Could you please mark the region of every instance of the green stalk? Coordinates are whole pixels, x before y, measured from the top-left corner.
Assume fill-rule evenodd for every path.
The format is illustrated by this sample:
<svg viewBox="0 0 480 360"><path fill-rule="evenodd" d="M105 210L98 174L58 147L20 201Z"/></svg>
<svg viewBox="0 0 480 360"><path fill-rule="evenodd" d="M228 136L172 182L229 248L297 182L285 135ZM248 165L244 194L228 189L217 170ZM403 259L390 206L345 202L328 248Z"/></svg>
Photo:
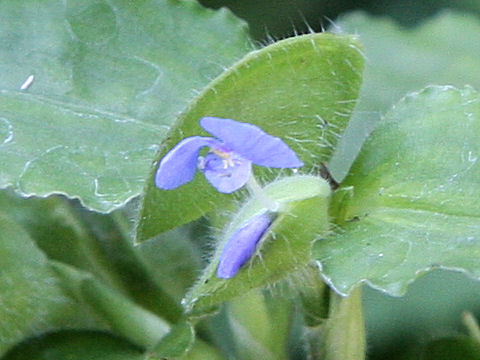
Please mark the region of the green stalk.
<svg viewBox="0 0 480 360"><path fill-rule="evenodd" d="M471 312L464 312L462 315L462 321L465 327L466 327L471 338L480 344L480 329L479 325L477 321Z"/></svg>
<svg viewBox="0 0 480 360"><path fill-rule="evenodd" d="M325 324L316 327L308 328L307 335L307 341L309 346L310 358L314 360L361 360L365 359L365 353L366 343L362 301L362 294L361 289L359 286L347 297L340 296L331 290L329 316Z"/></svg>
<svg viewBox="0 0 480 360"><path fill-rule="evenodd" d="M363 312L361 287L357 287L348 297L342 297L332 291L331 294L329 319L326 325L325 344L325 360L360 360L365 359L365 352L366 342Z"/></svg>

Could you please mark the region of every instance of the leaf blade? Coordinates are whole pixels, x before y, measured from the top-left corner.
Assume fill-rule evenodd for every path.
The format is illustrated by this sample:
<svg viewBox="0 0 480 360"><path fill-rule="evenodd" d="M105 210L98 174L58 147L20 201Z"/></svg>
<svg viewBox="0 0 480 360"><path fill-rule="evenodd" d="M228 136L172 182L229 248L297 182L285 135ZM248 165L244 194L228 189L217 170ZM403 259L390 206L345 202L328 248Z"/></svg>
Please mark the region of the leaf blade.
<svg viewBox="0 0 480 360"><path fill-rule="evenodd" d="M460 90L450 87L429 87L423 91L407 96L388 114L366 143L344 185L353 187L353 196L346 200L343 206L346 211L343 219L339 219L343 231L325 240L317 242L314 247L315 258L322 263L324 275L340 293L347 293L358 284L365 281L378 288L393 295L402 295L408 285L420 274L433 268L442 267L466 272L475 277L480 276L478 265L480 218L478 183L480 168L477 163L480 152L477 136L480 132L480 97L472 88Z"/></svg>
<svg viewBox="0 0 480 360"><path fill-rule="evenodd" d="M0 69L4 75L0 92L0 162L10 164L0 175L0 187L12 186L19 194L45 196L55 192L78 198L89 208L101 212L110 212L140 193L150 163L159 141L176 116L194 96L192 89L199 89L250 48L244 24L225 10L217 12L205 9L193 1L149 0L134 5L118 0L107 2L100 0L79 1L75 0L60 4L57 0L47 0L40 7L33 1L24 2L21 6L9 1L0 3L0 35L2 39ZM25 79L33 74L35 79L28 89L18 90ZM220 53L212 53L212 47L219 48Z"/></svg>

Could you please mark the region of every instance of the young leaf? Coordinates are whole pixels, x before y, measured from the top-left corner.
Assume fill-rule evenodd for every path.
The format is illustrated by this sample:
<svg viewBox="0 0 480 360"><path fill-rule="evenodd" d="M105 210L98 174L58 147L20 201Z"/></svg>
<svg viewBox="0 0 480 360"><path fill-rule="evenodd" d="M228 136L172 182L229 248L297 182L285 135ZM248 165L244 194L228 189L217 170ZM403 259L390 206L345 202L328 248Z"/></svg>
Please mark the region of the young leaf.
<svg viewBox="0 0 480 360"><path fill-rule="evenodd" d="M354 37L322 33L287 39L251 53L210 84L171 131L157 156L157 161L146 185L140 219L137 229L137 243L148 239L160 233L197 218L215 208L219 209L232 202L232 196L218 193L201 176L197 176L193 181L175 190L159 190L154 183L154 172L160 159L174 146L185 137L206 134L199 125L199 120L205 116L228 118L257 125L269 134L279 137L287 143L305 164L301 171L308 172L319 167L320 163L329 159L335 145L347 123L356 100L360 84L363 60L359 44ZM266 178L276 178L278 171L254 169Z"/></svg>
<svg viewBox="0 0 480 360"><path fill-rule="evenodd" d="M3 0L0 5L0 72L3 76L0 91L0 163L10 165L1 169L0 188L12 186L19 194L45 196L52 193L61 193L80 199L85 206L100 212L108 212L123 205L126 201L140 193L146 173L165 131L177 115L195 95L194 89L200 90L214 77L250 49L245 25L225 10L214 11L203 8L194 1L165 0L136 2L93 0L74 0L63 3L56 0L45 0L40 6L33 0L18 3ZM35 77L28 89L20 90L25 81L31 74Z"/></svg>
<svg viewBox="0 0 480 360"><path fill-rule="evenodd" d="M314 257L322 264L324 276L338 292L346 294L357 284L365 281L378 288L393 295L400 295L404 293L408 284L423 272L439 267L463 271L475 277L480 277L480 268L478 260L480 253L480 168L478 160L480 156L480 95L471 88L460 90L450 87L430 87L418 93L411 94L398 103L383 120L364 146L343 186L353 186L353 196L344 198L336 219L341 228L336 234L315 244Z"/></svg>
<svg viewBox="0 0 480 360"><path fill-rule="evenodd" d="M236 230L251 219L265 211L265 207L260 200L255 198L247 202L241 209L227 228L210 263L197 283L187 295L183 302L187 311L193 315L201 315L222 302L242 294L251 289L271 284L280 279L304 267L310 260L311 245L314 240L328 231L328 220L327 209L330 190L329 185L321 178L310 176L295 176L279 180L263 188L269 197L281 203L284 210L280 212L261 242L258 254L253 256L234 277L226 280L218 278L216 274L219 261L224 245Z"/></svg>

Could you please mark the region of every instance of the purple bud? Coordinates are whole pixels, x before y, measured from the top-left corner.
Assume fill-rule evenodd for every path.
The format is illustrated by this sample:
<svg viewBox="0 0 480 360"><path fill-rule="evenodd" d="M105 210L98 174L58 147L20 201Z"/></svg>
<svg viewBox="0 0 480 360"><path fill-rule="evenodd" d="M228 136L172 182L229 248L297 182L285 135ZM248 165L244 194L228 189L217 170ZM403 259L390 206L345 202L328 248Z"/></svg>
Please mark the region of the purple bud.
<svg viewBox="0 0 480 360"><path fill-rule="evenodd" d="M234 277L239 270L252 256L255 251L257 244L271 224L272 221L270 217L266 212L257 216L235 231L226 244L220 257L219 264L217 271L217 275L219 278L228 279Z"/></svg>

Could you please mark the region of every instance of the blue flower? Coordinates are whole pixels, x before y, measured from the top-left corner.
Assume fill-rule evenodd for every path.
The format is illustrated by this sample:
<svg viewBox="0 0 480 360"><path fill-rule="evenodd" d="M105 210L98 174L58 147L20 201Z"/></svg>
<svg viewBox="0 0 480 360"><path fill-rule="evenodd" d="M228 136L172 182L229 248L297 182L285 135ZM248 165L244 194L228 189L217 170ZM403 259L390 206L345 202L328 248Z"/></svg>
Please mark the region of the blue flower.
<svg viewBox="0 0 480 360"><path fill-rule="evenodd" d="M238 122L230 119L224 119L213 117L205 117L200 120L200 125L208 132L215 136L215 138L198 136L188 137L180 142L162 158L155 176L155 183L157 187L166 190L174 189L192 180L197 169L201 170L207 179L219 192L226 193L234 192L244 186L251 176L251 163L261 166L280 168L295 168L303 166L294 151L284 142L279 138L268 134L258 127L251 124ZM209 147L210 151L203 157L199 156L200 148Z"/></svg>
<svg viewBox="0 0 480 360"><path fill-rule="evenodd" d="M230 238L224 248L220 257L219 264L217 270L217 277L225 279L232 278L251 257L253 254L259 241L270 226L272 221L270 217L266 212L253 218L243 226L235 231L235 232Z"/></svg>

